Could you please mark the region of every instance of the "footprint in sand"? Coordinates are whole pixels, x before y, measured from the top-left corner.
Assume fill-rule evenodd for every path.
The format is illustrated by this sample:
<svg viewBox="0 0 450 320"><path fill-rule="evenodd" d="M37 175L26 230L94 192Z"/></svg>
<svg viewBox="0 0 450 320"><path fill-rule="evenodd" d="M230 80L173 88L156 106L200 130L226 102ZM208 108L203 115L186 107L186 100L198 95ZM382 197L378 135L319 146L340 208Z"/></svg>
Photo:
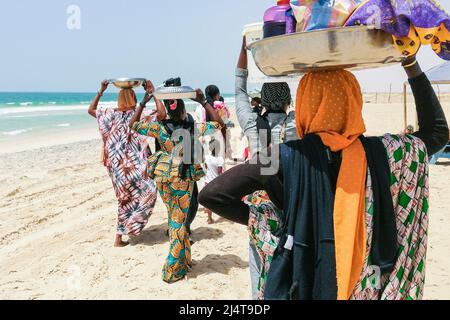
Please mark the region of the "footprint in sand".
<svg viewBox="0 0 450 320"><path fill-rule="evenodd" d="M12 191L5 196L9 197L12 197L16 195L22 191L22 188L18 187L20 188L17 188Z"/></svg>

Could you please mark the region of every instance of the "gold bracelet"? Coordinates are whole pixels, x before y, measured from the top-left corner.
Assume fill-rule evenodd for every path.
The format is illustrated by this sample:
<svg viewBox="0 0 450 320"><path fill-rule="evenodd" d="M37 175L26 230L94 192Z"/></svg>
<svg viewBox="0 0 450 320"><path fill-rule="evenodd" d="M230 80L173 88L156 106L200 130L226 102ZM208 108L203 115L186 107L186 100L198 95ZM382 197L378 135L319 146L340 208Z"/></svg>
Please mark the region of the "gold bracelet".
<svg viewBox="0 0 450 320"><path fill-rule="evenodd" d="M416 63L417 65L417 60L413 60L415 61L407 65L402 66L405 68L408 68L414 66Z"/></svg>

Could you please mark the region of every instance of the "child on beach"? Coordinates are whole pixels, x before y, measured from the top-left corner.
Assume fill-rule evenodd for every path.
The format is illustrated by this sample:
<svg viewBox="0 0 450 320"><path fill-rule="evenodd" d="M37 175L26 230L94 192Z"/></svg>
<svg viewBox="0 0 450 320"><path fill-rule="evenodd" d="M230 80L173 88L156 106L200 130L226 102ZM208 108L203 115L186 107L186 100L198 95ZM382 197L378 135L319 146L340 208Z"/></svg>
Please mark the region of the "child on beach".
<svg viewBox="0 0 450 320"><path fill-rule="evenodd" d="M205 158L205 165L206 169L205 184L206 185L211 182L222 174L224 170L224 158L220 154L220 143L216 140L212 139L209 144L209 148L212 154L208 154ZM208 224L213 224L212 214L211 210L204 208L208 216L208 221L207 219Z"/></svg>

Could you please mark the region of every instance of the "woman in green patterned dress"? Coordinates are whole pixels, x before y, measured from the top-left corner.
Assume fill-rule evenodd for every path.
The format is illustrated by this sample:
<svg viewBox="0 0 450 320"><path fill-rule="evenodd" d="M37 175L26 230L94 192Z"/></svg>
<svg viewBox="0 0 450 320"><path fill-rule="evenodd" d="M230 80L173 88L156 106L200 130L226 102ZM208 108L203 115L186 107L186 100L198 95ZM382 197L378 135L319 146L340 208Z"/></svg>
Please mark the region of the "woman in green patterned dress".
<svg viewBox="0 0 450 320"><path fill-rule="evenodd" d="M200 136L211 135L225 127L221 119L213 108L206 100L202 91L198 88L197 96L194 100L202 105L212 121L204 123L195 123L187 116L184 100L169 100L163 101L170 119L151 123L140 121L143 109L152 96L147 92L130 123L132 129L142 135L156 138L161 146L161 150L157 152L148 159L148 176L155 181L160 194L168 210L170 246L169 253L163 269L163 280L168 283L172 283L182 279L186 276L188 269L192 267L190 239L186 227L186 220L191 201L194 183L205 175L201 162L202 156L201 152L195 152L198 148L197 140Z"/></svg>

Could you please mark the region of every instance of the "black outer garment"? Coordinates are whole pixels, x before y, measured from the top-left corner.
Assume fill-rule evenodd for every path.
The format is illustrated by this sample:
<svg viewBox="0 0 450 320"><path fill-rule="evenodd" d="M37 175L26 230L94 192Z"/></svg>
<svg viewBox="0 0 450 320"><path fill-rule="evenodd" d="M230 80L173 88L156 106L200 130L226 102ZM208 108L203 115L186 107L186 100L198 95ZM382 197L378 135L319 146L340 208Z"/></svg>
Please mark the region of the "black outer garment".
<svg viewBox="0 0 450 320"><path fill-rule="evenodd" d="M283 208L283 193L282 182L278 175L271 176L265 175L261 175L261 169L265 166L258 164L243 164L235 167L227 171L206 186L199 194L199 203L213 212L231 221L244 225L248 225L249 215L249 209L247 205L241 201L243 197L259 190L266 190L271 200L278 208Z"/></svg>
<svg viewBox="0 0 450 320"><path fill-rule="evenodd" d="M391 184L390 179L391 175L389 165L387 160L388 156L385 148L381 140L376 137L367 138L362 136L360 139L364 147L367 159L367 165L369 169L371 178L374 203L372 216L373 220L372 239L371 254L372 264L378 266L382 274L391 273L396 261L398 248L397 241L397 236L396 221L392 196L390 189Z"/></svg>
<svg viewBox="0 0 450 320"><path fill-rule="evenodd" d="M449 141L449 130L447 121L444 112L437 96L424 72L422 74L415 78L409 80L410 85L415 98L419 125L419 131L413 134L415 136L421 139L426 145L429 156L432 156L444 148Z"/></svg>
<svg viewBox="0 0 450 320"><path fill-rule="evenodd" d="M278 208L283 209L283 175L281 169L277 175L269 176L265 176L261 175L261 169L263 166L259 164L254 165L246 163L227 171L209 184L199 193L199 200L200 204L221 216L234 222L244 225L248 225L249 213L249 208L240 200L245 196L259 190L266 190L271 200ZM441 150L449 140L449 131L447 121L441 105L434 91L430 82L424 73L416 77L409 80L415 99L417 112L419 121L419 131L413 134L424 142L430 156ZM329 166L330 173L334 172L333 176L337 176L340 167L335 162ZM336 179L332 179L332 184L335 190ZM332 155L335 157L339 155Z"/></svg>
<svg viewBox="0 0 450 320"><path fill-rule="evenodd" d="M340 165L340 159L334 158L317 135L307 135L303 140L287 143L281 147L281 154L284 179L285 201L285 229L281 233L280 245L276 251L267 277L265 295L265 300L285 300L289 299L300 300L336 300L337 294L335 248L333 217L333 208L336 188L335 184L336 172L329 171L330 163ZM371 253L372 264L380 267L383 274L391 272L395 262L398 248L394 209L390 192L390 174L385 147L379 138L366 138L362 136L361 141L365 150L371 174L374 198L373 222L374 220ZM293 236L293 250L284 248L288 235Z"/></svg>
<svg viewBox="0 0 450 320"><path fill-rule="evenodd" d="M191 197L191 200L186 220L186 228L188 233L191 234L191 226L196 217L198 210L199 205L198 200L198 194L199 194L197 182L195 182L194 185Z"/></svg>
<svg viewBox="0 0 450 320"><path fill-rule="evenodd" d="M313 135L307 135L300 141L293 141L281 146L281 154L284 179L285 194L284 199L286 219L285 228L281 235L280 244L276 251L267 277L265 295L265 300L308 300L312 299L321 300L334 300L337 296L337 290L334 251L333 209L334 193L328 168L329 158L326 150L319 136ZM294 237L292 250L283 248L289 234Z"/></svg>

